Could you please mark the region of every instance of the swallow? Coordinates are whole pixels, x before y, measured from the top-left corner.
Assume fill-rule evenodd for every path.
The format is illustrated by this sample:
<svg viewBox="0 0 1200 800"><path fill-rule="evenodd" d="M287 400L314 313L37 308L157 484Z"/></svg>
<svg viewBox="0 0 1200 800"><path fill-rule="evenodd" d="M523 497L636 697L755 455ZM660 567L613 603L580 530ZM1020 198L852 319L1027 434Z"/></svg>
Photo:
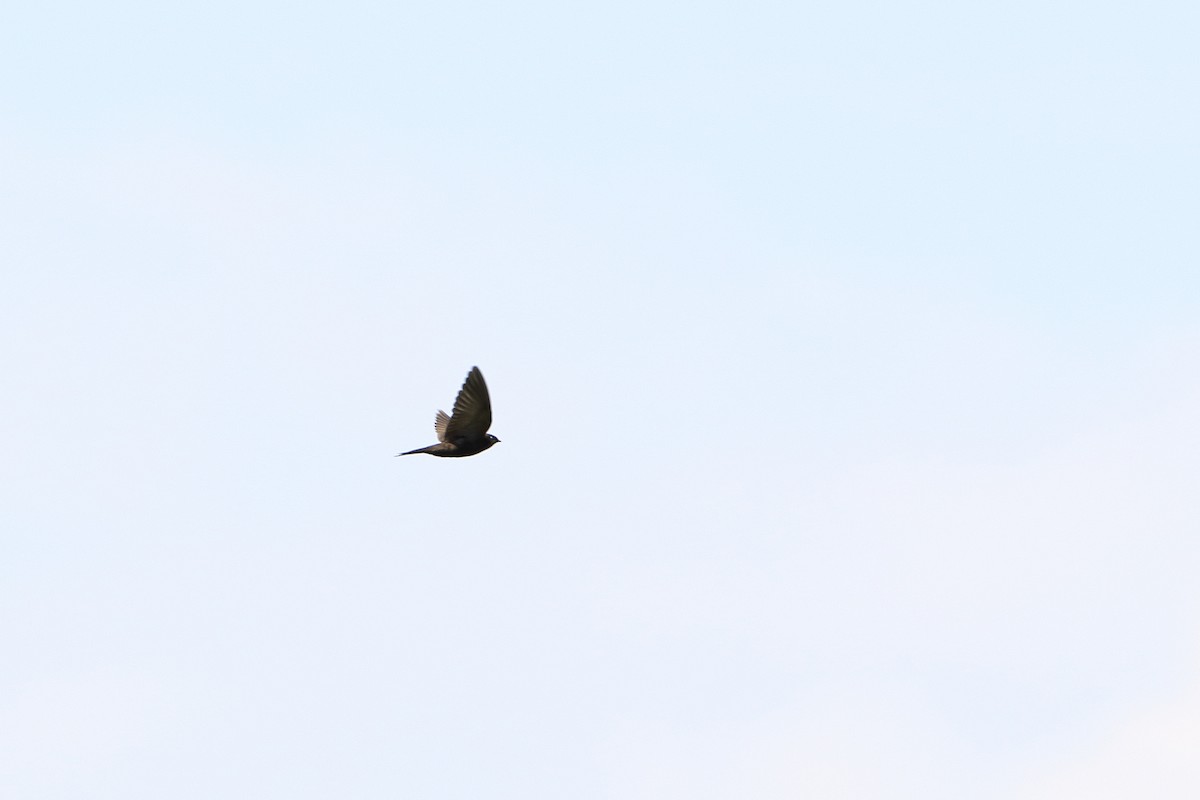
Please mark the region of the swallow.
<svg viewBox="0 0 1200 800"><path fill-rule="evenodd" d="M478 367L472 367L454 403L452 416L439 409L435 418L435 429L439 442L433 445L397 454L397 456L424 453L440 457L463 457L477 454L489 448L500 441L496 436L487 433L492 421L491 405L488 390L482 374Z"/></svg>

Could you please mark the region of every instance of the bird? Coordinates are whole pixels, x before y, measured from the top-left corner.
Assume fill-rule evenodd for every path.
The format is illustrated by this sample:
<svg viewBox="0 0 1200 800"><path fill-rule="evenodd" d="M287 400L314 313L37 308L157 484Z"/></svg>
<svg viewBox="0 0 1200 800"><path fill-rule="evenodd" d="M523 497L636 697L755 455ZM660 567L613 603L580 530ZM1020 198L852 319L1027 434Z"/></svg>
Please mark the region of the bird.
<svg viewBox="0 0 1200 800"><path fill-rule="evenodd" d="M438 410L435 419L435 430L439 440L436 444L396 454L397 456L424 453L440 457L463 457L477 454L491 447L501 440L487 432L491 424L492 416L489 394L482 372L476 366L471 368L454 403L452 415L448 416L444 411Z"/></svg>

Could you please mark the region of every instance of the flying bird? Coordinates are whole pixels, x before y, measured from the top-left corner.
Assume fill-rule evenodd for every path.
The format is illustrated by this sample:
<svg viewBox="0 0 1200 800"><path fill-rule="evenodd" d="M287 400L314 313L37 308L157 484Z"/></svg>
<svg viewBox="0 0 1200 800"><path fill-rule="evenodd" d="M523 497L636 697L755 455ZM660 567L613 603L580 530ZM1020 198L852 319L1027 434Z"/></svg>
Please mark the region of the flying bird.
<svg viewBox="0 0 1200 800"><path fill-rule="evenodd" d="M433 445L397 454L397 456L424 453L440 457L461 457L474 455L489 448L500 440L487 432L492 420L491 406L488 390L482 374L478 367L472 367L454 403L452 415L448 416L439 409L435 418L435 429L439 442Z"/></svg>

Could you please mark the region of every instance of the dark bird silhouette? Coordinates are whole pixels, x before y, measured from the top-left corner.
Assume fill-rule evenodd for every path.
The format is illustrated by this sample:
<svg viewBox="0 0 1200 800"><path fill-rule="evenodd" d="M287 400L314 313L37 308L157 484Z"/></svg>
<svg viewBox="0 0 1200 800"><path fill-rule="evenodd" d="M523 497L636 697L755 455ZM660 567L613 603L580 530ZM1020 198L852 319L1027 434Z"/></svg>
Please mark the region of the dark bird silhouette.
<svg viewBox="0 0 1200 800"><path fill-rule="evenodd" d="M440 442L429 446L397 454L397 456L424 453L440 457L461 457L474 455L489 448L500 440L487 432L492 420L489 393L483 376L478 367L472 367L454 403L452 416L447 416L444 411L439 410L435 418L435 430Z"/></svg>

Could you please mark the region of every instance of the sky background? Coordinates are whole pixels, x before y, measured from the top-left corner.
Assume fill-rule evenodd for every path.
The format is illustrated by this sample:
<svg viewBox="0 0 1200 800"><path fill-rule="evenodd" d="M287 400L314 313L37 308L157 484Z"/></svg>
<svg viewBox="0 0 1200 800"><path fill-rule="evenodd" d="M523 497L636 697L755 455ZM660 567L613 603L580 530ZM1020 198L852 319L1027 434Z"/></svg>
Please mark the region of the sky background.
<svg viewBox="0 0 1200 800"><path fill-rule="evenodd" d="M1195 3L1003 2L646 3L15 3L0 11L0 508L0 796L27 799L341 798L1035 800L1200 797L1200 234L1200 71L1195 56L1200 17ZM476 363L489 379L499 446L470 460L392 457L434 441L432 422Z"/></svg>

